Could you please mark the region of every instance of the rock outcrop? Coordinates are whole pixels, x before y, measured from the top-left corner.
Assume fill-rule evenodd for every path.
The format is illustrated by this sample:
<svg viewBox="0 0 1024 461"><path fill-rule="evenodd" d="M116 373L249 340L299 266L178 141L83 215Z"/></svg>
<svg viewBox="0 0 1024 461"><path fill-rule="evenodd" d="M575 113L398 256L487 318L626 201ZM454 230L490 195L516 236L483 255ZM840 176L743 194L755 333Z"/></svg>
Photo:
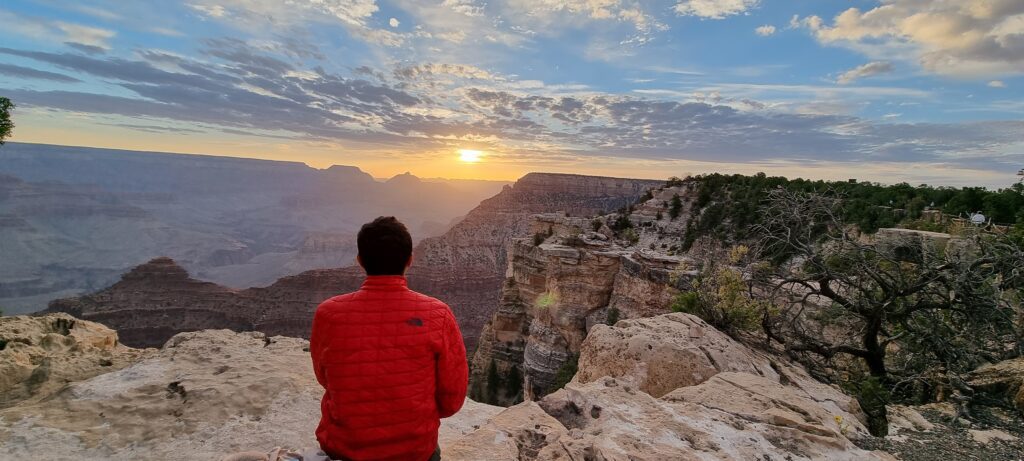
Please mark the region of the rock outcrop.
<svg viewBox="0 0 1024 461"><path fill-rule="evenodd" d="M364 273L357 267L312 270L284 278L267 287L234 290L189 279L182 269L162 257L136 268L117 284L91 295L54 301L47 310L67 312L84 319L98 321L118 330L126 344L138 347L157 347L178 332L210 328L227 328L239 331L256 330L271 335L307 337L313 312L319 302L331 296L358 288ZM496 310L507 263L506 247L510 239L529 235L529 215L563 209L577 215L592 215L609 211L633 202L658 182L652 181L569 175L531 173L493 197L484 201L441 237L423 239L416 247L414 263L408 274L411 288L436 297L448 303L455 311L469 351L475 349L481 328Z"/></svg>
<svg viewBox="0 0 1024 461"><path fill-rule="evenodd" d="M726 460L779 459L892 460L886 454L858 449L850 440L868 436L850 398L805 376L800 369L744 348L692 317L676 314L596 328L583 343L580 373L565 388L537 402L529 401L504 409L467 400L462 412L443 421L439 436L443 459L455 461L502 460L512 461L586 459L621 460ZM75 381L44 399L28 399L0 411L0 450L12 459L107 460L218 459L227 454L241 452L266 453L276 447L316 449L314 429L319 419L319 399L323 391L314 379L306 340L250 332L238 333L227 330L206 330L176 334L160 351L136 352L134 362L116 371L94 374L104 366L93 364L90 378ZM665 386L681 385L657 398L644 390L650 376L641 364L651 359L650 367L671 365L696 370L708 365L692 351L717 349L728 351L717 357L735 362L704 370L701 382L678 375L662 381ZM636 354L628 368L603 372L593 369L602 353L661 340L676 329L671 348L656 354ZM94 337L85 333L107 331L100 325L60 315L37 318L18 317L0 327L0 335L7 337L17 324L75 320L75 337ZM63 361L80 353L72 349L55 349L52 359ZM704 330L704 336L693 338L694 329Z"/></svg>
<svg viewBox="0 0 1024 461"><path fill-rule="evenodd" d="M593 459L819 459L842 460L889 459L887 455L860 450L850 441L870 436L863 424L864 417L855 400L810 378L799 366L770 358L738 343L689 314L670 314L645 319L621 321L612 327L600 325L594 328L582 345L578 374L566 387L541 399L539 405L571 431L541 452L541 459L554 459L556 453L574 460L588 455Z"/></svg>
<svg viewBox="0 0 1024 461"><path fill-rule="evenodd" d="M27 364L18 357L46 353L49 381L27 389L28 393L0 410L0 450L12 459L101 460L217 459L226 453L251 449L268 450L275 446L317 447L314 430L319 420L322 390L314 378L306 340L286 337L270 337L258 332L235 333L229 330L207 330L177 334L160 350L136 350L117 344L116 333L100 324L72 318L65 314L53 314L41 317L6 317L0 320L0 336L10 343L0 354L3 371L0 391L5 398L20 387L13 381ZM462 413L444 421L440 440L454 445L466 435L482 427L503 409L468 401Z"/></svg>
<svg viewBox="0 0 1024 461"><path fill-rule="evenodd" d="M45 399L69 383L123 368L148 353L119 344L117 333L103 325L79 320L67 314L54 314L44 317L28 317L22 316L0 317L0 409Z"/></svg>
<svg viewBox="0 0 1024 461"><path fill-rule="evenodd" d="M648 317L669 312L671 304L680 290L688 288L695 272L687 270L688 260L669 248L678 241L686 226L685 218L674 220L663 213L666 201L676 194L692 195L687 186L659 188L627 214L617 214L591 219L556 213L534 215L530 223L532 237L512 239L505 280L498 307L481 333L481 340L473 359L473 395L490 402L507 404L522 398L538 398L556 389L568 373L584 339L594 326L619 319ZM610 226L622 227L621 219L628 219L628 231L615 233ZM496 384L488 382L495 376L502 381Z"/></svg>
<svg viewBox="0 0 1024 461"><path fill-rule="evenodd" d="M971 373L968 383L971 387L991 394L1004 396L1004 398L1021 412L1024 413L1024 357L983 366Z"/></svg>

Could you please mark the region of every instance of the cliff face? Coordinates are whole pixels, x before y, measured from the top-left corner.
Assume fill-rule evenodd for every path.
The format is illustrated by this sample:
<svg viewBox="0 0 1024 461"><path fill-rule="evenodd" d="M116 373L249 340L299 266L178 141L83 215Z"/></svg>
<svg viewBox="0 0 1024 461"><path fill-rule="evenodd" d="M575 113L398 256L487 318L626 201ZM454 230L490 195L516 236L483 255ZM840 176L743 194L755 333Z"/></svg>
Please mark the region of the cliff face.
<svg viewBox="0 0 1024 461"><path fill-rule="evenodd" d="M234 290L190 279L184 271L164 257L141 266L128 273L122 281L95 294L54 301L47 310L69 312L82 318L103 323L119 331L125 344L139 347L160 345L177 332L209 328L261 331L273 335L308 337L312 315L319 302L337 294L357 289L364 276L359 267L312 270L281 279L267 287ZM469 350L475 349L480 329L497 308L507 262L506 246L511 239L529 235L529 215L556 210L566 210L575 215L596 215L627 205L659 183L655 181L534 173L527 175L495 196L484 201L442 236L421 241L414 250L414 263L408 274L410 288L446 301L454 309Z"/></svg>
<svg viewBox="0 0 1024 461"><path fill-rule="evenodd" d="M667 313L676 295L688 286L695 272L688 270L688 259L669 249L678 242L687 224L684 212L675 220L668 216L667 206L673 195L679 194L685 209L693 195L688 185L657 190L628 214L603 216L597 219L573 217L560 214L541 214L531 217L530 232L534 237L514 239L510 245L506 278L500 296L501 303L481 332L480 342L472 361L472 391L477 398L504 404L523 398L529 400L541 397L564 384L580 351L580 346L593 326L621 319L641 318Z"/></svg>
<svg viewBox="0 0 1024 461"><path fill-rule="evenodd" d="M660 185L659 181L639 180L575 175L530 173L494 197L484 201L443 236L425 239L417 247L409 278L412 288L445 301L454 309L469 350L474 350L482 327L496 310L501 296L501 288L508 262L507 246L512 239L529 235L529 215L562 210L574 216L592 216L605 213L632 203L649 189Z"/></svg>

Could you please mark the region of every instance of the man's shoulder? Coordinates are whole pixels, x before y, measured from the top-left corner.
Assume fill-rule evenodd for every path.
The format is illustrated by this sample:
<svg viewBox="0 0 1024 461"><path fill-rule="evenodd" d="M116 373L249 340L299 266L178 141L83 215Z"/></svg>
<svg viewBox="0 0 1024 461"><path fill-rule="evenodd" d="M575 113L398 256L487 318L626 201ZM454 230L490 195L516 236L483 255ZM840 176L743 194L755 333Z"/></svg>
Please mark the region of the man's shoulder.
<svg viewBox="0 0 1024 461"><path fill-rule="evenodd" d="M450 310L449 306L444 302L438 299L413 290L409 290L407 295L415 300L431 307L437 308L441 308L445 309Z"/></svg>
<svg viewBox="0 0 1024 461"><path fill-rule="evenodd" d="M317 308L317 312L329 310L333 307L351 301L353 296L357 292L351 292L334 296L323 301L319 304Z"/></svg>

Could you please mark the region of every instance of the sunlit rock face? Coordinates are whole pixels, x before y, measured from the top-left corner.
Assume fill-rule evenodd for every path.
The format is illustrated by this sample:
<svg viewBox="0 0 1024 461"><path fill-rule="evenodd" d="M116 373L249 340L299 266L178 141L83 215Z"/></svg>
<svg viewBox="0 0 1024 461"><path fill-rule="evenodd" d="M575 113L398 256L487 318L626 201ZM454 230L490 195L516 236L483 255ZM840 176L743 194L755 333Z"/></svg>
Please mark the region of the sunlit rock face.
<svg viewBox="0 0 1024 461"><path fill-rule="evenodd" d="M555 443L547 443L537 459L671 459L687 460L806 459L863 460L893 459L885 453L862 451L850 441L869 436L863 424L864 416L855 400L832 387L813 380L801 367L746 347L689 314L667 314L649 318L619 321L615 326L596 325L581 347L578 374L562 389L539 400L539 406L570 430Z"/></svg>
<svg viewBox="0 0 1024 461"><path fill-rule="evenodd" d="M308 337L313 312L320 302L332 296L357 289L365 276L359 267L313 270L280 279L271 286L236 290L189 279L181 268L169 269L167 260L159 259L135 269L120 282L96 294L53 302L48 310L70 312L83 318L101 322L119 331L125 343L138 347L159 346L177 332L208 328L261 331L271 335ZM414 263L408 274L410 287L446 302L454 309L469 351L474 351L482 327L498 307L507 263L507 246L511 239L529 235L529 215L562 209L583 217L600 214L629 204L660 182L587 176L532 173L480 204L442 236L422 240L414 249ZM337 240L325 237L308 245L335 245Z"/></svg>
<svg viewBox="0 0 1024 461"><path fill-rule="evenodd" d="M508 405L520 398L530 399L542 397L557 388L559 374L572 373L567 367L580 352L581 345L594 326L616 319L640 318L666 313L679 290L688 286L693 274L679 270L683 258L652 250L653 240L645 247L637 243L616 241L605 226L596 226L592 220L555 213L532 216L531 233L539 237L515 239L511 242L506 281L503 286L500 305L482 331L480 344L473 358L473 396ZM641 204L630 218L641 223L645 212ZM642 235L658 233L638 226ZM489 382L496 374L502 382L496 385ZM508 382L518 376L523 383ZM673 221L673 229L684 224Z"/></svg>
<svg viewBox="0 0 1024 461"><path fill-rule="evenodd" d="M149 352L130 348L120 343L116 332L102 325L77 319L67 314L62 313L38 317L14 316L0 317L0 410L14 405L42 401L57 392L69 383L123 368L144 356Z"/></svg>

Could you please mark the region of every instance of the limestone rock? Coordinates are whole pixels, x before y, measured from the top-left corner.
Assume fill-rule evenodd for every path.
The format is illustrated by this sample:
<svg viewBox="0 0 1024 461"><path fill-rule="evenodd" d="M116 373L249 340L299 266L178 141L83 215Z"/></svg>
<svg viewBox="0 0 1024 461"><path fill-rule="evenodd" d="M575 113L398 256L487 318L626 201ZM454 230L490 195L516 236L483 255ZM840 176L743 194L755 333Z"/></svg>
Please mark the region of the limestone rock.
<svg viewBox="0 0 1024 461"><path fill-rule="evenodd" d="M902 405L889 405L887 408L887 417L889 421L889 437L900 436L901 433L910 431L917 432L931 431L935 428L934 424L930 422L919 413L916 409Z"/></svg>
<svg viewBox="0 0 1024 461"><path fill-rule="evenodd" d="M442 459L467 460L514 461L535 459L541 450L567 433L566 429L560 422L549 415L534 402L526 402L507 409L498 414L479 429L447 445L442 445Z"/></svg>
<svg viewBox="0 0 1024 461"><path fill-rule="evenodd" d="M848 413L835 411L824 406L800 388L781 384L773 379L746 373L722 372L699 385L679 388L663 397L666 401L692 403L725 412L749 421L797 429L803 432L833 438L840 436L847 438L862 438L868 435L867 430L859 420Z"/></svg>
<svg viewBox="0 0 1024 461"><path fill-rule="evenodd" d="M116 344L116 333L102 326L60 313L42 317L8 317L0 319L4 338L16 340L0 353L25 352L29 341L52 345L46 351L54 364L67 365L68 370L92 370L85 374L61 374L62 379L74 382L60 390L48 388L49 398L40 400L39 394L0 411L0 450L13 459L100 460L219 459L233 454L264 457L276 447L318 447L314 432L319 420L322 391L313 374L306 340L284 337L270 337L258 332L237 333L225 329L179 333L160 350L140 351ZM489 458L505 449L518 461L520 454L536 452L549 434L556 438L565 429L532 402L508 410L467 400L461 412L442 421L439 438L447 459L469 461ZM79 361L100 356L108 349L116 350L117 366L88 368ZM15 362L3 360L4 367Z"/></svg>
<svg viewBox="0 0 1024 461"><path fill-rule="evenodd" d="M660 397L678 388L697 385L724 371L744 372L768 377L777 382L780 378L767 359L760 357L698 318L688 314L674 313L655 317L620 321L614 328L598 324L591 332L580 351L578 381L585 383L607 376L618 378L655 397Z"/></svg>
<svg viewBox="0 0 1024 461"><path fill-rule="evenodd" d="M996 440L1003 441L1017 441L1019 438L1004 431L998 429L982 430L972 430L968 430L973 440L981 444L986 445Z"/></svg>
<svg viewBox="0 0 1024 461"><path fill-rule="evenodd" d="M863 451L846 438L836 420L816 406L814 401L795 394L793 390L765 378L742 373L723 373L701 385L658 399L625 382L612 378L603 378L587 383L572 383L543 399L539 405L569 428L569 434L560 438L559 443L546 446L537 459L674 460L826 459L833 460L892 460L887 454Z"/></svg>
<svg viewBox="0 0 1024 461"><path fill-rule="evenodd" d="M1022 357L980 367L972 373L967 382L974 388L998 395L1003 395L1019 410L1024 412L1024 357Z"/></svg>
<svg viewBox="0 0 1024 461"><path fill-rule="evenodd" d="M317 446L313 432L319 418L319 398L323 394L314 378L305 340L281 337L270 338L258 332L235 333L225 329L177 334L159 351L122 369L72 384L46 401L12 407L0 412L0 445L5 446L5 454L21 459L215 459L228 452L293 445Z"/></svg>
<svg viewBox="0 0 1024 461"><path fill-rule="evenodd" d="M66 314L51 314L40 317L14 316L0 318L0 409L26 401L38 401L48 397L70 382L81 380L122 368L148 353L120 345L116 332L102 325L76 319Z"/></svg>

